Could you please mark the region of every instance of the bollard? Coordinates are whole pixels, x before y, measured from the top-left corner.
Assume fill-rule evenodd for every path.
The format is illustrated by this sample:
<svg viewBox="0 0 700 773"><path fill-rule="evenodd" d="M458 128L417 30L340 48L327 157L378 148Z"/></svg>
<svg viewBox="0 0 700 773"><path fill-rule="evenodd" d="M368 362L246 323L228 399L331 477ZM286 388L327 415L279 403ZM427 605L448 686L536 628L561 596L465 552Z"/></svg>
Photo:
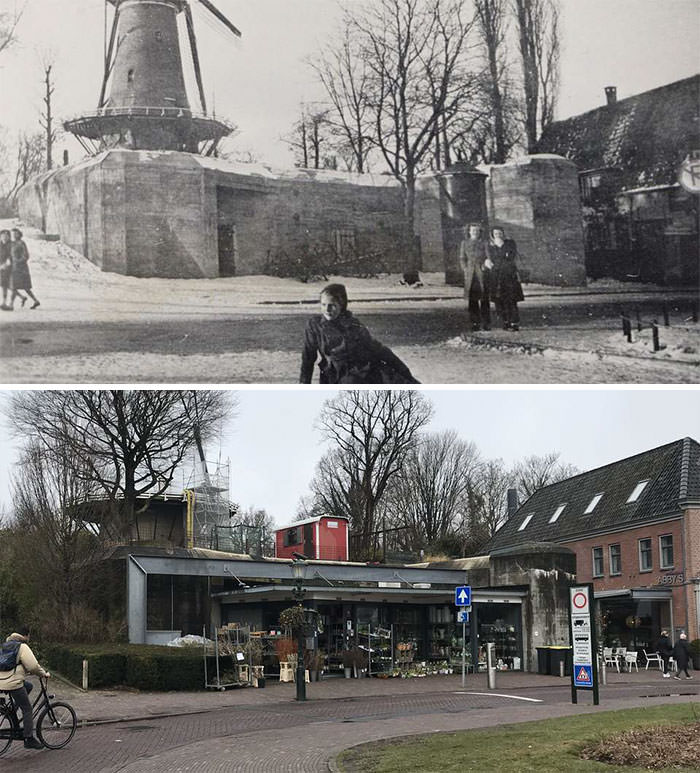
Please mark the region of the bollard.
<svg viewBox="0 0 700 773"><path fill-rule="evenodd" d="M489 641L486 645L487 671L488 689L496 689L496 670L494 662L495 658L495 644Z"/></svg>
<svg viewBox="0 0 700 773"><path fill-rule="evenodd" d="M669 327L669 315L667 305L665 301L662 305L662 312L664 321L664 325L665 327Z"/></svg>
<svg viewBox="0 0 700 773"><path fill-rule="evenodd" d="M624 313L622 316L622 323L623 335L627 338L627 342L632 343L631 324L630 319Z"/></svg>
<svg viewBox="0 0 700 773"><path fill-rule="evenodd" d="M565 675L565 664L563 660L559 660L559 675L562 679Z"/></svg>
<svg viewBox="0 0 700 773"><path fill-rule="evenodd" d="M86 691L88 690L88 660L83 658L82 665L82 689Z"/></svg>
<svg viewBox="0 0 700 773"><path fill-rule="evenodd" d="M659 332L658 327L657 320L653 320L652 324L653 352L658 352L660 348L659 343Z"/></svg>
<svg viewBox="0 0 700 773"><path fill-rule="evenodd" d="M637 324L637 331L640 332L642 331L642 326L641 315L639 309L635 309Z"/></svg>

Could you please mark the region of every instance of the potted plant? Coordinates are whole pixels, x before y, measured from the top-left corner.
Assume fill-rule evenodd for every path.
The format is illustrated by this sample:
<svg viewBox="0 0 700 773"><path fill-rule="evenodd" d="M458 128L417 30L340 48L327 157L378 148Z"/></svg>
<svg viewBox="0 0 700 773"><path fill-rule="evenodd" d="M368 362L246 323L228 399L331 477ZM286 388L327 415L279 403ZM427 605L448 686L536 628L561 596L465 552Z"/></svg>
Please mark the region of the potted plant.
<svg viewBox="0 0 700 773"><path fill-rule="evenodd" d="M311 681L318 681L325 665L325 653L321 650L307 650L305 654L305 666L309 671L309 676Z"/></svg>
<svg viewBox="0 0 700 773"><path fill-rule="evenodd" d="M695 670L700 670L700 639L693 639L689 644L689 651L692 662L693 668Z"/></svg>

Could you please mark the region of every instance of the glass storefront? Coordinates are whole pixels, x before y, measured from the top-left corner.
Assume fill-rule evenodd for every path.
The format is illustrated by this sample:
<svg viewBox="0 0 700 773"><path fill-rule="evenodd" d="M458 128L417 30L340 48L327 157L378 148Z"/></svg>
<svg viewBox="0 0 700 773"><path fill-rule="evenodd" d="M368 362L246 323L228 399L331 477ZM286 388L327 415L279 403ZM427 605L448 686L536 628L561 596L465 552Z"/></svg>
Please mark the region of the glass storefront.
<svg viewBox="0 0 700 773"><path fill-rule="evenodd" d="M631 595L619 598L600 599L601 625L604 647L623 647L635 651L643 649L653 652L662 628L671 629L669 601L636 600Z"/></svg>

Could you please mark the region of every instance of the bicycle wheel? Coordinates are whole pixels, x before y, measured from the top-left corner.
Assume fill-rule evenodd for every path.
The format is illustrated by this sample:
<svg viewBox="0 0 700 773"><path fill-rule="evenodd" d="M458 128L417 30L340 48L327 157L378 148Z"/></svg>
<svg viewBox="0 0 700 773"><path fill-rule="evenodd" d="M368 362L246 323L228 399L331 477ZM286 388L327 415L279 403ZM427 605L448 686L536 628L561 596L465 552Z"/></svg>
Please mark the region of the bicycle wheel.
<svg viewBox="0 0 700 773"><path fill-rule="evenodd" d="M77 719L74 709L66 703L60 702L50 703L42 712L37 719L36 728L37 736L48 749L60 749L67 745L74 735L77 725Z"/></svg>
<svg viewBox="0 0 700 773"><path fill-rule="evenodd" d="M18 737L19 733L19 726L16 718L12 712L5 706L0 709L0 756L6 752L14 738Z"/></svg>

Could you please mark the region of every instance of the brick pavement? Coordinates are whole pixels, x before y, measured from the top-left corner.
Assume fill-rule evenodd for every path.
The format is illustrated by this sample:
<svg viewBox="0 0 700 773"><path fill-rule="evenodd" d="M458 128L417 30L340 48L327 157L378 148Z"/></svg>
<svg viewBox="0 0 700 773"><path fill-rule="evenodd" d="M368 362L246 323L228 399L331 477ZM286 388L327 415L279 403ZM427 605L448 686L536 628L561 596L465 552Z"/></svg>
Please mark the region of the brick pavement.
<svg viewBox="0 0 700 773"><path fill-rule="evenodd" d="M497 693L487 692L484 674L470 676L464 691L457 676L406 680L329 680L309 686L309 702L296 704L292 685L214 693L159 694L109 693L92 694L92 718L96 719L101 700L103 717L113 713L115 698L121 712L131 720L81 728L68 748L58 752L29 752L14 744L10 754L3 758L2 769L11 773L50 771L54 773L151 773L157 771L231 771L275 773L279 771L314 772L332 770L334 757L343 749L359 743L407 734L474 728L578 713L678 701L698 701L700 681L662 680L658 671L635 674L611 674L608 687L602 688L600 708L591 706L590 694L582 695L578 706L571 705L568 679L524 674L500 674ZM197 712L157 718L153 712L171 713L184 711ZM534 698L543 702L520 701L516 697ZM57 689L63 699L68 691Z"/></svg>

